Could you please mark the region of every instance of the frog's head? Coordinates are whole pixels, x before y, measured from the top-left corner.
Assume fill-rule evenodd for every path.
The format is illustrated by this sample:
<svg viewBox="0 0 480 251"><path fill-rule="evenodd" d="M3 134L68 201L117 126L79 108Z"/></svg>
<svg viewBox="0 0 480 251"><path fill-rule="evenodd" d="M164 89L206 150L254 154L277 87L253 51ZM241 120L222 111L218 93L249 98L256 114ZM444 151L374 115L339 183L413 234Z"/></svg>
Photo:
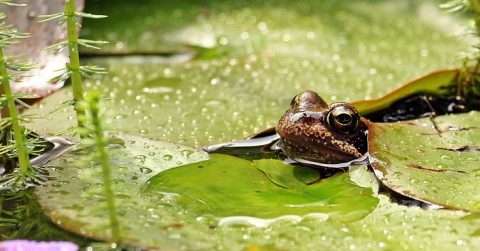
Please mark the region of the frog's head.
<svg viewBox="0 0 480 251"><path fill-rule="evenodd" d="M282 149L287 156L293 159L302 159L315 162L330 164L346 162L360 158L366 154L367 150L367 121L361 117L356 109L351 105L347 103L336 103L329 105L316 93L312 91L306 91L294 97L290 105L290 109L282 116L276 128L277 133L281 136L281 145Z"/></svg>
<svg viewBox="0 0 480 251"><path fill-rule="evenodd" d="M329 108L328 107L327 103L315 92L311 91L306 91L304 92L299 94L294 97L291 102L289 111L295 113L307 111L312 112L322 112Z"/></svg>

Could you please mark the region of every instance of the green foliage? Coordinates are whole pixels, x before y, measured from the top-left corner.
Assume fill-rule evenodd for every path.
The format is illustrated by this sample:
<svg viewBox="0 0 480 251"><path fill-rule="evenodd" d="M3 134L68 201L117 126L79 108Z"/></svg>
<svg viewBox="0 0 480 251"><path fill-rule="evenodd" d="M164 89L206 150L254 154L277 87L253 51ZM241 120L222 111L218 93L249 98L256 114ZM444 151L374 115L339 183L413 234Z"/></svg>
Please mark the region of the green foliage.
<svg viewBox="0 0 480 251"><path fill-rule="evenodd" d="M67 34L67 39L51 46L49 48L58 49L62 49L67 46L69 53L70 61L67 65L66 70L53 79L56 81L61 80L71 79L75 109L77 116L77 124L80 128L84 126L80 118L84 115L84 111L80 108L80 104L84 97L84 90L82 77L87 77L93 74L105 74L105 69L95 66L80 66L79 47L82 46L92 49L100 49L99 45L109 43L105 41L97 41L78 38L78 34L79 18L93 18L91 19L105 18L106 16L102 15L98 15L76 11L76 0L66 0L65 7L63 12L40 16L40 22L55 21L66 24Z"/></svg>
<svg viewBox="0 0 480 251"><path fill-rule="evenodd" d="M476 99L480 93L480 15L480 0L452 0L441 5L441 7L451 12L467 12L471 17L473 21L473 27L468 31L466 35L473 35L475 41L469 50L462 53L463 60L463 64L460 69L460 73L456 80L457 85L456 89L457 99Z"/></svg>
<svg viewBox="0 0 480 251"><path fill-rule="evenodd" d="M90 136L94 143L96 151L95 152L95 160L99 162L102 168L103 182L104 193L106 200L110 222L112 241L116 242L120 240L120 229L115 202L115 196L113 188L112 174L109 155L107 151L107 141L104 134L103 124L101 120L102 115L100 105L100 94L96 92L91 92L86 95L85 99L84 108L85 114L81 121L84 126L84 139Z"/></svg>
<svg viewBox="0 0 480 251"><path fill-rule="evenodd" d="M194 145L202 145L239 138L277 122L279 116L288 106L292 94L304 89L317 89L329 101L379 96L404 79L447 64L464 45L461 41L437 30L429 23L422 22L416 10L402 8L404 1L387 1L382 10L371 11L379 1L206 1L212 4L197 3L199 9L188 12L190 3L152 0L137 6L145 12L131 11L131 1L95 1L88 4L100 3L116 11L121 9L121 2L125 5L117 20L109 22L104 30L98 31L98 26L91 24L90 28L97 28L98 39L108 32L123 32L137 42L140 49L150 48L158 49L155 39L160 38L157 27L190 31L200 26L213 27L213 33L229 43L232 50L249 52L248 57L227 55L208 62L200 60L179 65L133 64L129 61L103 59L105 63L111 63L113 70L103 81L99 89L112 99L106 101L116 132L144 133L151 137ZM188 218L185 211L171 206L174 198L167 196L149 200L138 189L145 182L143 178L160 172L164 168L193 162L184 160L177 164L178 156L191 156L171 144L159 149L136 138L125 138L125 145L110 145L109 151L114 169L116 200L122 221L136 223L122 226L122 237L136 236L152 248L155 241L164 250L242 250L245 245L270 244L284 250L347 250L351 249L362 250L435 250L478 249L478 240L470 237L472 225L458 219L463 213L444 210L425 210L415 207L403 207L380 195L381 202L375 211L360 221L346 224L310 219L298 223L280 222L267 228L229 227L216 227L211 217ZM68 154L51 164L58 170L53 173L55 180L35 189L45 211L53 220L69 230L108 240L108 232L100 227L106 224L102 182L98 163L80 162L82 152ZM70 109L52 115L49 111L56 110L59 98L68 97L67 89L43 101L43 107L28 112L44 115L44 119L35 122L39 131L55 134L71 126L67 118L74 115ZM149 23L155 36L144 36L145 40L138 39ZM257 29L262 22L268 29L268 33L260 34ZM174 26L186 17L190 25ZM241 40L241 34L245 31L249 33L249 40ZM159 13L163 19L152 19L151 13ZM261 42L264 47L253 47L255 42ZM93 81L92 88L99 88ZM425 1L408 1L414 3Z"/></svg>
<svg viewBox="0 0 480 251"><path fill-rule="evenodd" d="M11 89L10 82L10 76L7 71L4 54L4 48L0 47L0 75L2 80L3 90L7 100L8 114L9 118L10 118L15 135L15 144L17 152L18 157L19 167L21 171L19 174L21 179L27 175L31 168L29 159L29 155L28 150L26 146L26 140L24 132L24 128L20 124L20 122L16 106L14 97Z"/></svg>
<svg viewBox="0 0 480 251"><path fill-rule="evenodd" d="M445 9L450 12L466 12L470 15L473 20L474 27L466 34L473 35L478 39L480 36L480 0L451 0L439 6ZM480 52L479 53L480 45L478 41L473 47L473 51L467 53L464 56L467 60L478 61Z"/></svg>
<svg viewBox="0 0 480 251"><path fill-rule="evenodd" d="M90 93L86 101L84 98L84 90L82 77L88 77L94 74L103 74L107 72L102 68L97 66L83 66L80 64L79 47L82 46L92 49L100 49L98 46L109 42L104 41L97 41L78 38L78 34L79 18L91 18L95 19L107 17L103 15L98 15L76 11L76 0L66 0L63 12L40 16L40 22L55 21L66 24L67 34L67 40L50 46L50 48L57 49L68 48L70 61L67 65L66 70L56 77L56 80L71 78L75 110L77 117L77 124L79 128L81 136L85 137L84 144L91 140L97 151L96 159L101 163L104 185L104 191L107 202L110 221L112 240L117 242L120 238L119 224L116 211L111 176L111 169L108 154L106 150L106 141L100 117L99 103L100 99L100 94Z"/></svg>
<svg viewBox="0 0 480 251"><path fill-rule="evenodd" d="M7 17L3 14L0 23L0 75L2 88L6 103L7 110L4 112L13 130L14 134L15 154L18 160L19 168L13 178L13 183L21 185L32 175L32 169L29 158L29 150L27 146L27 140L25 134L25 130L21 124L21 119L18 113L15 101L15 97L11 88L11 78L12 74L29 70L31 66L27 64L23 64L19 63L9 64L4 53L6 47L16 42L20 39L27 37L28 35L18 31L10 25L7 25L4 19ZM19 6L9 1L0 1L0 4L6 4L14 6ZM4 130L9 130L10 127L4 127ZM9 148L9 141L7 145L4 150Z"/></svg>
<svg viewBox="0 0 480 251"><path fill-rule="evenodd" d="M427 210L417 207L407 207L391 202L385 195L379 195L380 202L373 212L363 211L367 216L357 221L339 221L323 214L310 217L288 217L271 221L269 226L262 228L251 226L231 218L215 217L219 215L225 215L225 211L214 211L219 207L225 208L232 204L231 210L247 211L250 204L242 204L237 198L247 198L257 188L267 187L275 191L269 199L282 198L291 191L274 184L291 187L303 187L300 181L309 183L315 176L304 173L300 176L283 166L278 169L258 166L261 172L250 166L243 160L199 168L200 162L209 158L206 154L187 147L118 133L117 143L108 146L112 162L112 176L115 181L115 192L120 220L128 224L122 224L122 241L150 249L173 250L244 250L245 246L257 244L273 245L281 250L348 250L354 247L358 250L440 250L445 251L458 249L458 240L465 240L464 249L478 250L480 243L468 237L478 226L461 219L463 212L444 210ZM52 180L44 186L35 188L35 195L47 215L69 231L99 240L111 241L108 229L107 209L105 205L100 163L91 161L91 155L95 148L67 153L50 163L52 170ZM270 210L307 210L314 208L333 210L327 215L335 215L341 219L351 219L356 215L348 213L349 209L367 208L367 201L376 199L358 192L368 192L371 183L375 184L376 180L365 167L329 178L309 187L308 191L336 191L312 198L310 193L290 197L297 200L319 199L318 203L307 204L305 208L287 207L266 207L253 213L267 215ZM227 185L224 191L215 189L214 183ZM359 177L365 175L361 183L364 188L356 186ZM207 213L199 217L199 209ZM285 174L277 176L272 170ZM344 203L351 199L358 203ZM206 198L209 204L202 206ZM273 163L269 160L259 164ZM253 188L248 185L253 183L257 184ZM194 204L182 203L189 200ZM208 197L198 197L205 193ZM257 206L259 201L252 200ZM220 226L220 219L225 225Z"/></svg>
<svg viewBox="0 0 480 251"><path fill-rule="evenodd" d="M41 217L34 217L39 215L38 204L36 207L30 191L21 191L19 192L4 192L0 198L0 239L7 239L16 238L27 235L25 233L31 233L33 229L40 231L43 231L40 229L35 229L38 223L41 219Z"/></svg>
<svg viewBox="0 0 480 251"><path fill-rule="evenodd" d="M174 166L206 159L207 153L196 151L191 148L164 142L155 141L135 136L116 134L114 139L109 140L107 147L110 158L111 156L112 176L115 187L115 200L119 219L121 223L121 243L133 243L139 240L157 240L162 243L162 250L177 250L169 248L167 228L173 222L182 222L171 218L176 212L172 207L167 211L158 205L163 204L154 194L152 198L142 196L142 191L147 180L158 172ZM105 194L101 162L91 160L99 152L95 147L83 147L67 153L49 164L49 168L56 170L51 173L52 180L43 186L35 187L35 194L45 212L52 220L71 232L99 240L112 241L110 222L108 218L109 210L105 203L107 199ZM152 218L148 215L165 215L165 217Z"/></svg>
<svg viewBox="0 0 480 251"><path fill-rule="evenodd" d="M0 47L4 48L9 45L16 43L20 39L28 38L29 34L20 32L16 28L11 25L10 25L5 22L6 14L2 12L1 14L0 12ZM0 0L0 5L2 4L6 5L15 6L25 6L22 4L15 4L8 0Z"/></svg>
<svg viewBox="0 0 480 251"><path fill-rule="evenodd" d="M451 208L475 212L480 212L480 198L477 185L480 181L480 172L478 165L480 158L478 144L480 137L480 132L476 127L480 121L480 113L476 112L438 117L435 120L437 128L443 133L438 133L432 125L429 119L422 119L408 122L373 124L369 127L369 150L374 160L372 166L380 180L388 187L399 193L425 201Z"/></svg>
<svg viewBox="0 0 480 251"><path fill-rule="evenodd" d="M40 206L35 199L31 190L23 190L25 191L13 192L3 192L0 198L0 240L15 239L46 240L70 240L83 245L88 244L86 240L73 235L64 231L56 226L44 215Z"/></svg>

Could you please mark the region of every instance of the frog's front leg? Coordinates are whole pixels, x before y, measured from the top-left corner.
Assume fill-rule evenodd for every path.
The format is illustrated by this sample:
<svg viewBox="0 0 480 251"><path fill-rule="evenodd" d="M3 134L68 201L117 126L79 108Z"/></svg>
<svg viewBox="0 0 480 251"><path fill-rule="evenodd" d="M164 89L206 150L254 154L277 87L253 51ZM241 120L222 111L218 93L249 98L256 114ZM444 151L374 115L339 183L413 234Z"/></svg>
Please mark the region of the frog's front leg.
<svg viewBox="0 0 480 251"><path fill-rule="evenodd" d="M280 150L276 145L280 138L280 136L276 133L275 128L270 128L247 139L225 143L222 143L205 147L204 146L203 150L209 153L221 153L235 155L249 156L261 154L274 154Z"/></svg>

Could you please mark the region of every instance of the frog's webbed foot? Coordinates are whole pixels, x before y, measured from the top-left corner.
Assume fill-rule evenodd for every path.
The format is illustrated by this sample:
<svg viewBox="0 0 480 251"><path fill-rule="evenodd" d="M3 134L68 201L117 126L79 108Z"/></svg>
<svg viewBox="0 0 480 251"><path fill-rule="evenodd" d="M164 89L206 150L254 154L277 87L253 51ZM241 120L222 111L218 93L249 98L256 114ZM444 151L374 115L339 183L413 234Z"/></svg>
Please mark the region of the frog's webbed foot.
<svg viewBox="0 0 480 251"><path fill-rule="evenodd" d="M273 130L269 129L268 131L262 132L248 139L225 143L218 144L209 146L203 148L203 150L209 153L221 153L244 157L265 157L269 155L274 155L280 150L276 145L280 138L280 136Z"/></svg>

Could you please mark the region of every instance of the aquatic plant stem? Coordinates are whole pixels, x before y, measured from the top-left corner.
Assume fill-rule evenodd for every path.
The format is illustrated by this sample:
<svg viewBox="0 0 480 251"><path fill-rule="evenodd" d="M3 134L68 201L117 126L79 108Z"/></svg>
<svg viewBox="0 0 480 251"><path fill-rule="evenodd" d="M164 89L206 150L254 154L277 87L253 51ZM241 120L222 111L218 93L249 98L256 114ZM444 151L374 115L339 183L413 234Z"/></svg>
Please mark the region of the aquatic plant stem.
<svg viewBox="0 0 480 251"><path fill-rule="evenodd" d="M87 100L87 110L90 114L91 122L93 128L94 139L96 147L96 153L99 161L102 168L104 193L107 201L107 205L109 213L110 222L112 239L116 242L116 241L120 240L120 232L119 223L117 217L113 188L112 187L112 182L111 169L109 157L106 148L107 146L102 124L99 113L99 109L100 95L97 93L89 93Z"/></svg>
<svg viewBox="0 0 480 251"><path fill-rule="evenodd" d="M84 128L83 122L79 118L83 116L84 112L79 104L83 99L83 93L84 93L81 74L80 67L79 49L78 38L77 22L76 9L76 0L66 0L64 14L66 18L67 26L68 48L70 61L68 65L68 69L70 73L73 92L74 104L77 117L77 123L80 128Z"/></svg>
<svg viewBox="0 0 480 251"><path fill-rule="evenodd" d="M0 69L1 83L3 87L3 91L7 101L8 112L14 132L16 151L17 151L19 167L21 177L25 177L30 170L31 166L29 158L28 150L26 146L26 140L24 130L20 124L17 109L15 103L15 98L13 95L12 90L10 84L10 77L8 72L5 58L4 53L4 48L0 47Z"/></svg>

